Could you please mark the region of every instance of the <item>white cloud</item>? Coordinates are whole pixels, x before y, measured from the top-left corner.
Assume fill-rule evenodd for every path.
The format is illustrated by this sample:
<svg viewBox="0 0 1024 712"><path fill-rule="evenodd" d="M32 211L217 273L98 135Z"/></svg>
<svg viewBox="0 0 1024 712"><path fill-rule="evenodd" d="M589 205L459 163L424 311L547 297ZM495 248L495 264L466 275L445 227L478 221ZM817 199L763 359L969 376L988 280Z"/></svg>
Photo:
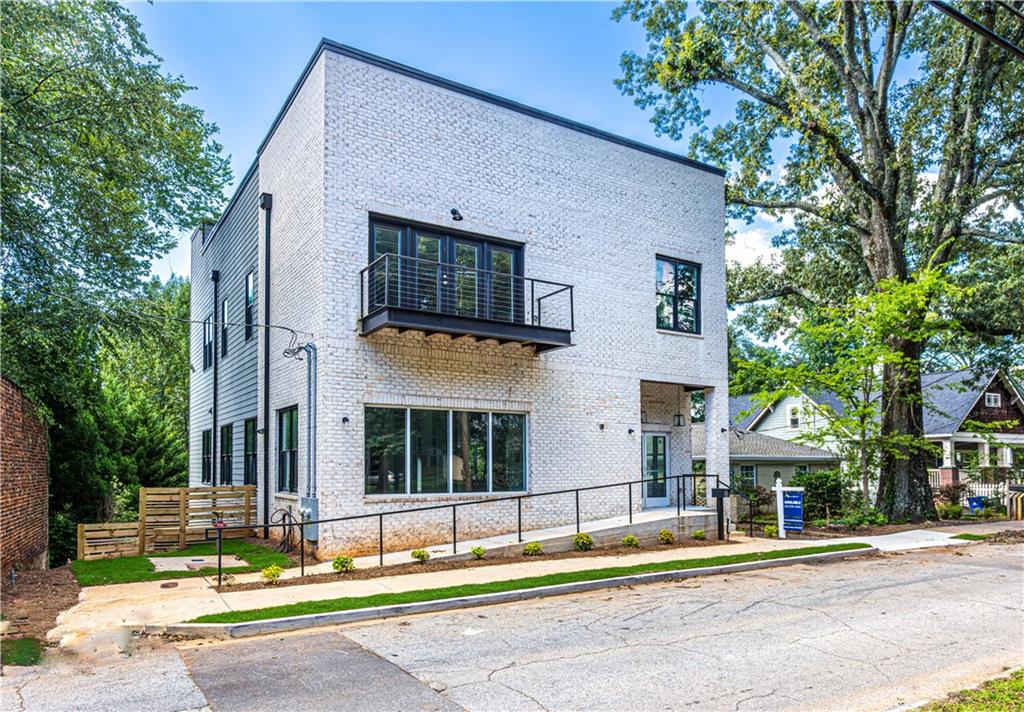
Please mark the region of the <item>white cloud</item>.
<svg viewBox="0 0 1024 712"><path fill-rule="evenodd" d="M726 258L728 262L737 262L744 267L755 263L760 258L767 262L780 255L780 251L771 245L771 233L768 229L760 228L752 228L736 231L732 244L726 245Z"/></svg>

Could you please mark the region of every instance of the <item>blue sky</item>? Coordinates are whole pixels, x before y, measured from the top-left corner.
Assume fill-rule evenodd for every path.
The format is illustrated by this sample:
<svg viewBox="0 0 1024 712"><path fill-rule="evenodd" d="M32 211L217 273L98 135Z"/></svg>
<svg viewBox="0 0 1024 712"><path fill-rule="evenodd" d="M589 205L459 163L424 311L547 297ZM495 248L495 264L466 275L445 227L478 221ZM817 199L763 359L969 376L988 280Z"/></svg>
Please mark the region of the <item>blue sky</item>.
<svg viewBox="0 0 1024 712"><path fill-rule="evenodd" d="M644 50L644 30L633 23L610 20L615 3L182 3L157 1L153 4L128 3L139 19L152 49L164 59L164 72L181 75L196 88L187 98L220 127L219 140L229 155L236 181L246 171L271 122L322 36L625 136L684 153L686 145L656 136L648 116L617 90L612 82L620 73L618 62L623 50ZM748 258L766 251L771 226L760 224L743 229L730 257ZM153 265L155 275L189 274L186 235L179 247ZM730 116L734 102L725 90L707 90L705 102L716 120Z"/></svg>

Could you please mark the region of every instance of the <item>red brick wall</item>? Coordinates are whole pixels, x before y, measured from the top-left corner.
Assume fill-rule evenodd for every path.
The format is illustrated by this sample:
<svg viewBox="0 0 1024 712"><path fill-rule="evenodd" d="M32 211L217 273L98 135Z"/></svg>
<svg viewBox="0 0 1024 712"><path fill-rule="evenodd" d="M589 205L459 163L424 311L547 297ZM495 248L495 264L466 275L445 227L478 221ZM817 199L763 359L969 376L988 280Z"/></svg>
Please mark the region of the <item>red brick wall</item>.
<svg viewBox="0 0 1024 712"><path fill-rule="evenodd" d="M46 567L48 534L48 428L36 415L35 408L14 384L5 377L0 377L0 568L5 575L12 566L27 567Z"/></svg>

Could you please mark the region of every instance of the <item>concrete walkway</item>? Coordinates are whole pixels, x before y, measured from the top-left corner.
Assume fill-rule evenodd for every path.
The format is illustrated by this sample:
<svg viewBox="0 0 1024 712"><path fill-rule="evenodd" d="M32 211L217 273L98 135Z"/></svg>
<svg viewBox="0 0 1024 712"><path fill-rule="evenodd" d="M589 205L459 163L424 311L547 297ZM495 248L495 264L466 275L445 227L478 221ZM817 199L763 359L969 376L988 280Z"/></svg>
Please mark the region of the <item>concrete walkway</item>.
<svg viewBox="0 0 1024 712"><path fill-rule="evenodd" d="M119 629L122 638L126 627L158 626L187 621L203 615L234 610L247 610L299 602L489 582L556 573L675 560L750 553L789 548L802 548L847 542L863 542L888 552L939 546L965 545L969 542L950 538L957 533L985 533L1012 528L1024 528L1024 521L901 532L884 536L822 540L788 540L749 538L733 534L733 543L687 548L668 548L621 556L599 556L533 561L513 560L506 564L358 580L346 580L342 577L333 582L220 593L211 588L214 582L205 578L181 579L175 588L161 588L161 581L90 587L82 590L79 604L59 615L57 626L47 636L67 648L95 651L94 645L108 645L119 638L111 632Z"/></svg>

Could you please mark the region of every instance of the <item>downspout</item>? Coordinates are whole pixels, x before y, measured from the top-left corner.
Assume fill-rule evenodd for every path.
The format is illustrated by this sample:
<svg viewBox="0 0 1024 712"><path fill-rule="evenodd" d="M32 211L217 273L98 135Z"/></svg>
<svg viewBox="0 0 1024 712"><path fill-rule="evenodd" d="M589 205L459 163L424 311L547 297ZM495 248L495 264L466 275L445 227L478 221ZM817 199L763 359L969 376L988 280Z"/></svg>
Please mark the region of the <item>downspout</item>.
<svg viewBox="0 0 1024 712"><path fill-rule="evenodd" d="M316 498L316 432L317 416L316 412L317 390L317 350L315 344L311 342L302 346L307 354L307 405L306 410L308 423L306 430L306 498Z"/></svg>
<svg viewBox="0 0 1024 712"><path fill-rule="evenodd" d="M217 486L218 482L217 475L218 454L217 445L218 430L217 426L218 394L218 352L220 345L220 331L222 326L218 327L219 286L220 270L212 270L210 278L213 284L213 313L212 326L213 332L211 336L213 340L213 382L212 407L211 456L211 486Z"/></svg>
<svg viewBox="0 0 1024 712"><path fill-rule="evenodd" d="M271 334L266 326L262 329L263 341L264 375L263 422L264 426L263 451L263 478L262 495L264 520L263 538L268 539L269 535L270 499L269 495L270 441L271 426L270 419L270 343ZM265 222L264 274L263 279L264 325L270 324L270 274L272 194L262 193L260 199L260 208L264 210Z"/></svg>

